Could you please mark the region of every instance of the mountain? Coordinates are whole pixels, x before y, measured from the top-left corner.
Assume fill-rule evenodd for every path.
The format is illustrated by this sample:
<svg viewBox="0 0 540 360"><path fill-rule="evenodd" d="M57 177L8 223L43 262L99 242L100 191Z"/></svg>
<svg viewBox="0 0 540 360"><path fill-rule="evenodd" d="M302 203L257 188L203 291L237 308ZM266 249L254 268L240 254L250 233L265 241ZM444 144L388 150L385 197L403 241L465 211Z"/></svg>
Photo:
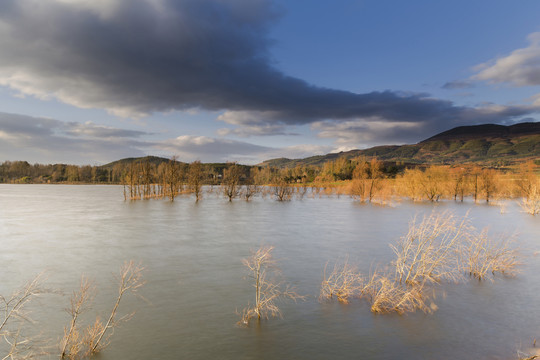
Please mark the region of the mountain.
<svg viewBox="0 0 540 360"><path fill-rule="evenodd" d="M334 160L341 157L352 158L359 156L376 157L381 161L421 164L442 164L475 163L486 165L507 165L528 160L540 160L540 122L528 122L509 126L490 124L457 127L433 136L416 144L410 145L399 145L378 146L367 149L350 151L310 157L303 159L291 159L281 158L264 161L261 165L280 167L294 167L298 165L321 165L326 162Z"/></svg>

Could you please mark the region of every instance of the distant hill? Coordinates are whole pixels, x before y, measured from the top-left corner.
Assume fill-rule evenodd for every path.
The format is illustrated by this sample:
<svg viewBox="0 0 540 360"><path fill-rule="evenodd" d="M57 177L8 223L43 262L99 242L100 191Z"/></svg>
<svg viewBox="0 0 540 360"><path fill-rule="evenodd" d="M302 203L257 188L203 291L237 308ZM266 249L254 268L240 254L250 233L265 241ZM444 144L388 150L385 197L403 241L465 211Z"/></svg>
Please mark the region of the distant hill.
<svg viewBox="0 0 540 360"><path fill-rule="evenodd" d="M144 156L146 157L130 158L126 158L122 159L100 166L101 169L112 170L116 165L120 165L123 168L130 165L132 163L143 163L148 162L156 167L163 163L168 163L171 159L162 157L152 156ZM223 174L223 170L230 165L227 163L203 163L202 165L205 170L213 173L219 175ZM244 165L239 164L242 169L243 173L249 173L250 166ZM188 165L188 163L177 160L177 164Z"/></svg>
<svg viewBox="0 0 540 360"><path fill-rule="evenodd" d="M126 166L133 162L144 162L148 161L149 162L153 165L157 166L164 162L168 162L170 160L169 159L161 157L153 156L145 156L147 157L131 158L126 158L119 160L103 165L100 166L101 168L106 169L111 169L116 165L120 164L118 165Z"/></svg>
<svg viewBox="0 0 540 360"><path fill-rule="evenodd" d="M397 162L419 164L440 164L477 163L487 165L507 165L528 160L540 160L540 122L535 123L522 123L509 126L491 124L457 127L431 137L416 144L399 146L395 145L379 146L367 149L350 151L310 157L303 159L293 159L281 158L264 161L261 165L280 167L294 167L298 165L321 165L326 162L334 160L340 157L353 158L359 156L376 157L380 160L388 162Z"/></svg>

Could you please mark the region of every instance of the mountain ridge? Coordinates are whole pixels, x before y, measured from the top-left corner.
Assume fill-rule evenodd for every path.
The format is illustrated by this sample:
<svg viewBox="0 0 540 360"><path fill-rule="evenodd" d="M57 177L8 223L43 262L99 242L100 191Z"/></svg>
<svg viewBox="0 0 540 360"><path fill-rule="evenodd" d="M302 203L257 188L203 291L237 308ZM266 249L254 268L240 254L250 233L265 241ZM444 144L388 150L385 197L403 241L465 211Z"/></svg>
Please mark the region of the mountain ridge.
<svg viewBox="0 0 540 360"><path fill-rule="evenodd" d="M292 167L299 165L321 165L326 162L334 160L341 157L352 158L359 156L376 157L380 160L420 164L445 164L468 163L479 163L490 166L507 165L528 160L538 160L540 156L540 122L525 122L512 125L485 124L456 127L440 133L414 144L400 145L381 145L366 149L360 149L314 156L301 159L292 159L284 158L270 159L258 164L259 166Z"/></svg>

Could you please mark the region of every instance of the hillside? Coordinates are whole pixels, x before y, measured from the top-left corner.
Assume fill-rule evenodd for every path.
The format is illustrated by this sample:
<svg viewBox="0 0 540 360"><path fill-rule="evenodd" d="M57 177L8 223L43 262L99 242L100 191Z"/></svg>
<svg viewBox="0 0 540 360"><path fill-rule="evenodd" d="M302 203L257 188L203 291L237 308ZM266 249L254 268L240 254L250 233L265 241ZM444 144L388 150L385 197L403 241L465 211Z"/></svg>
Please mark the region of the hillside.
<svg viewBox="0 0 540 360"><path fill-rule="evenodd" d="M486 165L507 165L528 160L540 160L540 123L521 123L509 126L491 124L457 127L433 136L416 144L399 146L395 145L379 146L367 149L350 151L310 157L303 159L291 159L281 158L264 161L261 165L280 167L293 167L299 165L321 165L328 161L334 160L340 157L353 158L359 156L376 157L380 160L420 164L439 164L476 163Z"/></svg>
<svg viewBox="0 0 540 360"><path fill-rule="evenodd" d="M123 167L127 166L133 162L145 162L147 161L153 165L157 166L164 162L169 162L169 159L160 157L152 156L145 156L147 157L131 158L126 158L119 160L103 165L100 166L101 168L106 169L112 169L116 166L118 165Z"/></svg>

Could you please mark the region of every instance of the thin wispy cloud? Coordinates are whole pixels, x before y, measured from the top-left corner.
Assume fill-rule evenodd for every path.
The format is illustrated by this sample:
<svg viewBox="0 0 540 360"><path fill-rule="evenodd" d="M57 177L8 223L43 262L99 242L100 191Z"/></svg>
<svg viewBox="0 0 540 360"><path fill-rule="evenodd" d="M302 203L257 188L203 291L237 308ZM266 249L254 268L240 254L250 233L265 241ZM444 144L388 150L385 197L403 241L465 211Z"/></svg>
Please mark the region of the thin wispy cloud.
<svg viewBox="0 0 540 360"><path fill-rule="evenodd" d="M469 89L474 87L474 85L471 81L461 80L457 80L455 81L451 81L444 84L441 88L444 89L448 90L465 89Z"/></svg>

